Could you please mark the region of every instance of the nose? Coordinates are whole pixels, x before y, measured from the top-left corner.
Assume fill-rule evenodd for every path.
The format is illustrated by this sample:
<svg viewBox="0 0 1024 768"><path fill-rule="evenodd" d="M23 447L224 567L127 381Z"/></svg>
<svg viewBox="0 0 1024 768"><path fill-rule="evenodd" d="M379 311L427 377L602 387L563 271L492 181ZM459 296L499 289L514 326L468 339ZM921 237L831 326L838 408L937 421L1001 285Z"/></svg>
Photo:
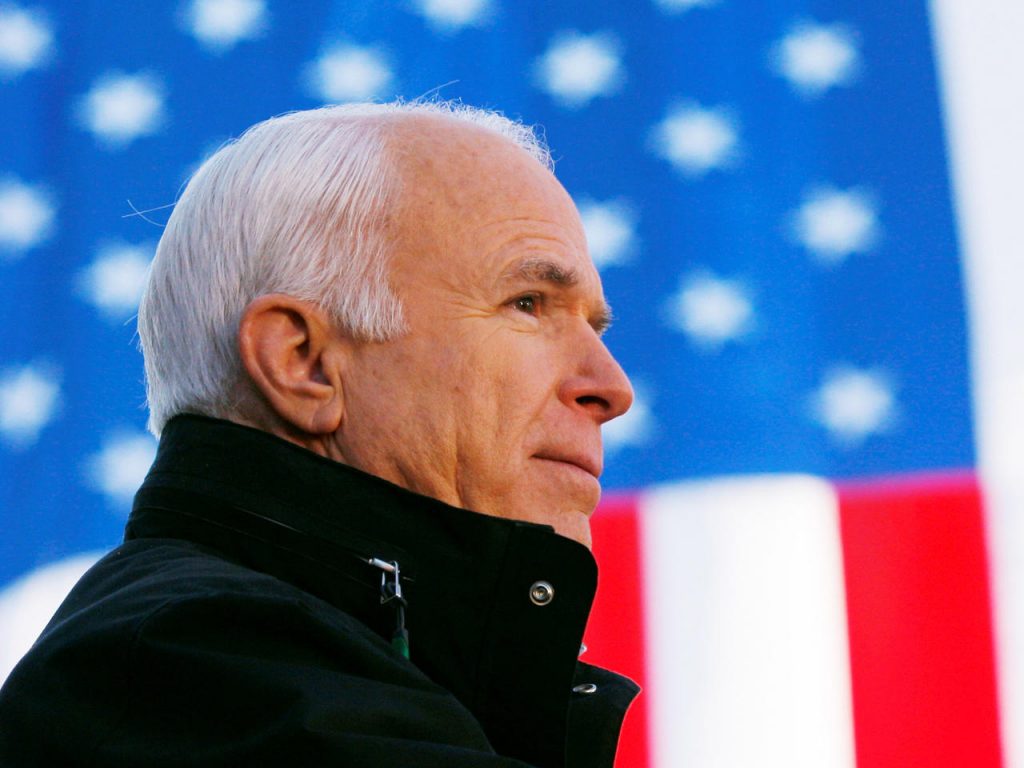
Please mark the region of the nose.
<svg viewBox="0 0 1024 768"><path fill-rule="evenodd" d="M561 387L560 398L567 405L585 412L598 423L602 424L626 413L632 404L634 396L628 377L597 334L588 328L588 340L574 350L579 362L575 372L564 380Z"/></svg>

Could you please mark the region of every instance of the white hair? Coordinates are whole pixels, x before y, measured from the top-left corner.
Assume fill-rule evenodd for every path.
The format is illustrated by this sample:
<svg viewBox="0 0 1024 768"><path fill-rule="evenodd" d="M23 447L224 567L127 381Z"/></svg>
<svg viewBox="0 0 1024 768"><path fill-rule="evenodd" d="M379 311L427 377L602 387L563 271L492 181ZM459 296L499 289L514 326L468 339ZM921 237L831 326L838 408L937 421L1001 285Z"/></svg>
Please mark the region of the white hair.
<svg viewBox="0 0 1024 768"><path fill-rule="evenodd" d="M237 352L237 334L243 311L254 298L271 293L283 293L319 304L339 327L356 338L382 342L404 332L402 307L388 284L391 241L386 232L386 222L395 205L402 181L389 139L395 120L430 114L479 126L508 139L550 169L550 153L531 128L495 112L439 100L379 104L348 104L286 114L257 124L206 160L192 177L175 206L159 244L138 314L140 346L144 354L150 429L157 436L171 417L186 412L244 421L257 405Z"/></svg>

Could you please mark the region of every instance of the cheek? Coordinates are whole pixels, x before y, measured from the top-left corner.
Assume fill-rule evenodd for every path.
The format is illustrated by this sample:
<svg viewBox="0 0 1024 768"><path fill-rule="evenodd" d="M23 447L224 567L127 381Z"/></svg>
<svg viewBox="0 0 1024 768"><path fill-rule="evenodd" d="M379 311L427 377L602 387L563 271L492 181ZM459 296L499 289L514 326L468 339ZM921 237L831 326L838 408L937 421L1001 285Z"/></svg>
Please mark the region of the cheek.
<svg viewBox="0 0 1024 768"><path fill-rule="evenodd" d="M511 382L503 381L500 386L483 388L462 385L460 399L463 405L459 413L460 452L459 458L464 470L476 473L496 493L513 492L520 495L539 481L530 462L533 454L552 442L550 434L555 421L551 414L551 399L546 390L530 388L517 378Z"/></svg>
<svg viewBox="0 0 1024 768"><path fill-rule="evenodd" d="M446 407L450 402L450 383L444 379L446 366L404 345L373 350L356 359L347 373L344 385L345 404L349 425L359 428L357 437L393 454L402 455L415 453L428 444L443 444L441 433L445 424L451 420Z"/></svg>
<svg viewBox="0 0 1024 768"><path fill-rule="evenodd" d="M472 331L455 334L445 342L439 340L431 355L430 381L415 381L415 387L429 390L429 408L447 413L454 424L456 451L462 469L488 476L490 485L514 485L522 472L524 459L541 444L550 410L557 402L557 384L549 346L542 336L500 329L496 330L475 326Z"/></svg>

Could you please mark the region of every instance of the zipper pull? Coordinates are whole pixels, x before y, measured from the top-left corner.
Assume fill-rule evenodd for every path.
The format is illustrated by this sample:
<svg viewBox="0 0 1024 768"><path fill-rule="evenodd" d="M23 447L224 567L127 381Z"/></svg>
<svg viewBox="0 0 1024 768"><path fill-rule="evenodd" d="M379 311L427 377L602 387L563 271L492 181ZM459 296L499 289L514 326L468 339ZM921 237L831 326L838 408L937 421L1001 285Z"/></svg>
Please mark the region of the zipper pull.
<svg viewBox="0 0 1024 768"><path fill-rule="evenodd" d="M410 659L408 631L405 626L405 612L407 604L402 592L400 569L397 561L386 561L372 556L366 561L371 565L381 570L381 605L391 604L395 612L395 629L392 635L391 642L392 647L406 659Z"/></svg>

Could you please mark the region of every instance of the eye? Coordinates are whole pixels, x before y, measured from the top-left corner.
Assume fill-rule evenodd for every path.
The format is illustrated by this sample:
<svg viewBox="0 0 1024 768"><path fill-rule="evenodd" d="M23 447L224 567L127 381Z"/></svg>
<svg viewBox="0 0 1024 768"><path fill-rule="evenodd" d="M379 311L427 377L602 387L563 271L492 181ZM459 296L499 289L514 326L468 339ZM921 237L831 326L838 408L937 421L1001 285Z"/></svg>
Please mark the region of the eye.
<svg viewBox="0 0 1024 768"><path fill-rule="evenodd" d="M513 300L512 304L516 310L531 315L535 315L539 312L540 297L531 294L519 297Z"/></svg>

